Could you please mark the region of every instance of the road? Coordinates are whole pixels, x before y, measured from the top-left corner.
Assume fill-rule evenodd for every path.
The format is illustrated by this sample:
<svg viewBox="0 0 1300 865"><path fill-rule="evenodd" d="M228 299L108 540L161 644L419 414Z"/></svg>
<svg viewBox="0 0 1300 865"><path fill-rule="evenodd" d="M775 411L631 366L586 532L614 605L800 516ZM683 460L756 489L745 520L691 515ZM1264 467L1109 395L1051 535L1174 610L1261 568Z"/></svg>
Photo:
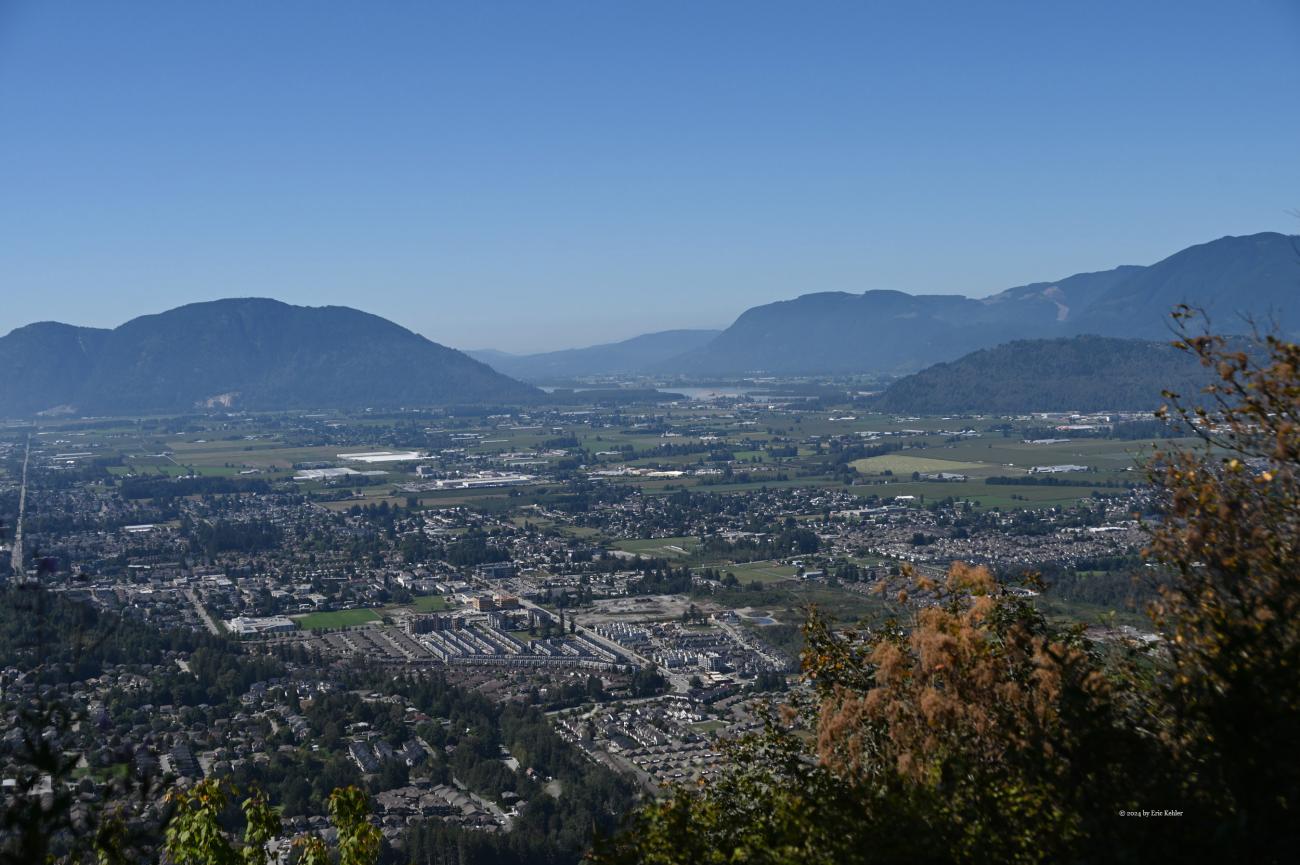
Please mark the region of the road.
<svg viewBox="0 0 1300 865"><path fill-rule="evenodd" d="M195 609L209 631L214 635L220 635L220 628L212 618L200 601L192 588L187 588L185 591L186 596Z"/></svg>
<svg viewBox="0 0 1300 865"><path fill-rule="evenodd" d="M493 815L508 833L512 827L512 818L505 813L498 805L477 795L453 775L452 780L454 785L480 807ZM430 758L434 758L435 752L431 745L422 737L417 736L416 740Z"/></svg>
<svg viewBox="0 0 1300 865"><path fill-rule="evenodd" d="M452 778L453 784L481 808L489 812L503 827L504 831L509 831L512 827L512 819L496 804L481 797L472 791L462 782L453 776Z"/></svg>
<svg viewBox="0 0 1300 865"><path fill-rule="evenodd" d="M737 642L748 650L758 655L769 663L778 664L787 659L774 657L769 648L757 643L737 625L724 621L716 623Z"/></svg>
<svg viewBox="0 0 1300 865"><path fill-rule="evenodd" d="M28 465L30 457L30 448L31 438L30 433L27 438L26 447L22 471L19 502L12 552L11 565L15 581L22 582L25 576L25 558L23 540L23 528L28 478Z"/></svg>

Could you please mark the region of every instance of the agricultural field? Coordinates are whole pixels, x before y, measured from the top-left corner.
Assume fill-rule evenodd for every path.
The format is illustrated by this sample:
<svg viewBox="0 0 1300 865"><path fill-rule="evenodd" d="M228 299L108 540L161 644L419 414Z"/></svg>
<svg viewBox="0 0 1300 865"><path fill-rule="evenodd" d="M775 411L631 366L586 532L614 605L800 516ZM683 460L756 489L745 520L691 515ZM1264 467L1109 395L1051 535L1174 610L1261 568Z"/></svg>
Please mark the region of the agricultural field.
<svg viewBox="0 0 1300 865"><path fill-rule="evenodd" d="M861 474L876 475L891 472L895 475L909 475L914 472L927 473L962 473L975 469L990 468L986 463L968 462L929 457L921 457L900 453L893 453L854 461L850 464Z"/></svg>
<svg viewBox="0 0 1300 865"><path fill-rule="evenodd" d="M246 469L277 469L288 472L296 462L337 462L337 453L368 449L336 446L296 447L272 440L201 442L173 441L167 444L176 463L194 466L198 469L227 466Z"/></svg>
<svg viewBox="0 0 1300 865"><path fill-rule="evenodd" d="M951 498L984 510L1068 505L1096 494L1113 495L1145 480L1139 467L1152 442L1081 438L1044 444L1025 443L1017 427L1046 424L1042 418L993 418L896 417L860 410L802 411L795 405L712 406L694 402L638 406L621 424L588 421L602 412L575 404L578 414L511 423L480 417L428 422L429 441L394 439L391 420L341 415L272 415L227 421L174 423L159 419L80 427L74 421L47 436L63 450L91 452L111 478L131 475L225 477L284 485L296 464L346 465L337 454L368 450L415 450L426 454L437 472L508 471L520 461L537 461L520 469L539 478L537 486L407 491L399 488L417 482L414 462L352 467L387 472L377 477L297 482L294 488L331 511L347 511L357 506L445 508L469 507L482 512L531 520L519 507L537 503L547 508L563 500L565 483L556 479L556 464L564 459L574 468L682 469L683 477L621 476L607 481L659 496L682 489L721 494L800 488L840 489L863 498L909 496L926 503ZM699 564L693 544L621 542L614 548ZM1045 475L1056 484L1018 485L986 484L991 476L1022 478L1032 467L1068 464L1087 466L1087 471ZM850 473L835 454L846 442L867 448L898 447L890 452L849 461ZM600 541L598 531L552 522L563 534ZM913 475L964 474L965 480L912 479ZM694 472L726 467L733 476Z"/></svg>

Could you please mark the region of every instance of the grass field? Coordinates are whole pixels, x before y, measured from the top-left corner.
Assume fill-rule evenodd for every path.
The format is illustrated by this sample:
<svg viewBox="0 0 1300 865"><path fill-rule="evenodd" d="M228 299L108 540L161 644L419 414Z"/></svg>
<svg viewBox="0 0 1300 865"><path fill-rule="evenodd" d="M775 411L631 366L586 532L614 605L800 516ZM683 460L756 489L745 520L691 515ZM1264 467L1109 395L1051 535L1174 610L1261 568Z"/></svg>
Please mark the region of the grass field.
<svg viewBox="0 0 1300 865"><path fill-rule="evenodd" d="M420 612L432 612L441 611L447 609L449 605L444 597L436 595L416 597L410 606Z"/></svg>
<svg viewBox="0 0 1300 865"><path fill-rule="evenodd" d="M380 620L380 616L373 610L369 609L346 610L311 613L295 619L301 628L305 630L312 630L330 628L350 627Z"/></svg>
<svg viewBox="0 0 1300 865"><path fill-rule="evenodd" d="M650 557L657 557L670 559L677 558L686 558L693 554L700 546L697 537L667 537L669 538L619 540L613 544L613 548Z"/></svg>
<svg viewBox="0 0 1300 865"><path fill-rule="evenodd" d="M791 579L796 576L797 569L793 566L774 561L761 561L747 563L722 565L717 568L722 571L734 573L739 581L744 585L754 581L768 583Z"/></svg>
<svg viewBox="0 0 1300 865"><path fill-rule="evenodd" d="M692 728L702 734L713 733L726 728L726 722L719 720L709 720L692 724Z"/></svg>
<svg viewBox="0 0 1300 865"><path fill-rule="evenodd" d="M899 454L886 454L884 455L857 460L850 464L862 474L881 474L886 471L890 471L897 475L909 475L914 472L929 473L949 472L960 473L975 469L985 468L987 464Z"/></svg>
<svg viewBox="0 0 1300 865"><path fill-rule="evenodd" d="M841 588L810 582L794 582L765 586L756 591L743 587L714 593L714 601L724 606L736 608L754 606L769 612L770 617L783 624L796 625L804 623L809 606L815 606L830 620L841 623L855 622L864 619L880 620L886 612L886 603L879 597L867 596ZM755 634L762 636L771 626L753 624L746 626L756 628Z"/></svg>

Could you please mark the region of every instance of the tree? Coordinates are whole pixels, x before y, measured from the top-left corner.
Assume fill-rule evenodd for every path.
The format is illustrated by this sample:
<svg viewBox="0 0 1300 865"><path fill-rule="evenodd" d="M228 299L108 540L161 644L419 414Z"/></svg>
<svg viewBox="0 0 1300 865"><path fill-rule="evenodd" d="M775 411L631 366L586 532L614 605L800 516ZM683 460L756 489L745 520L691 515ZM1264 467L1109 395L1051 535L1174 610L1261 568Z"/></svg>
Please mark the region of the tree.
<svg viewBox="0 0 1300 865"><path fill-rule="evenodd" d="M369 822L370 810L369 799L363 791L355 787L348 787L334 790L329 799L329 813L331 822L338 831L339 865L373 865L378 858L382 839L379 829Z"/></svg>
<svg viewBox="0 0 1300 865"><path fill-rule="evenodd" d="M731 769L696 791L683 789L638 811L626 833L597 845L595 863L767 863L1292 861L1300 829L1300 682L1300 346L1269 335L1245 352L1217 336L1188 334L1191 311L1180 310L1181 347L1220 377L1199 405L1175 393L1161 418L1178 419L1202 437L1201 447L1168 446L1149 463L1160 510L1147 553L1164 588L1151 613L1157 644L1090 641L1081 627L1054 627L1030 602L1009 593L984 570L956 564L941 584L901 573L900 614L882 627L834 632L815 610L805 627L803 673L810 693L796 692L762 732L732 745ZM1155 809L1160 819L1128 817Z"/></svg>
<svg viewBox="0 0 1300 865"><path fill-rule="evenodd" d="M270 805L261 790L253 790L242 804L246 825L244 844L237 848L221 826L221 818L229 803L231 787L215 779L205 779L188 789L174 788L168 792L167 801L175 810L164 831L164 848L169 858L178 865L267 865L266 842L278 835L281 827L279 815Z"/></svg>
<svg viewBox="0 0 1300 865"><path fill-rule="evenodd" d="M1160 696L1173 720L1167 734L1196 783L1196 805L1241 858L1281 859L1295 842L1300 800L1300 764L1278 755L1300 753L1300 346L1268 334L1246 348L1219 336L1191 332L1199 320L1197 312L1183 307L1175 314L1181 330L1178 345L1218 375L1207 400L1194 403L1174 392L1161 415L1196 431L1201 447L1158 452L1150 470L1161 492L1165 517L1154 530L1149 553L1177 575L1165 585L1153 613L1168 647L1169 663L1161 669Z"/></svg>
<svg viewBox="0 0 1300 865"><path fill-rule="evenodd" d="M734 769L699 793L685 790L640 812L631 832L596 852L598 862L1018 862L1069 860L1083 838L1120 834L1129 826L1114 818L1115 808L1139 809L1151 782L1134 785L1130 773L1156 779L1146 768L1153 745L1126 725L1126 696L1105 675L1077 632L1055 634L1029 603L1005 591L986 570L957 565L942 584L919 579L910 584L927 598L906 622L871 631L835 632L815 613L805 627L804 676L814 688L810 699L795 697L759 736L740 741L731 755Z"/></svg>
<svg viewBox="0 0 1300 865"><path fill-rule="evenodd" d="M234 791L231 785L215 779L205 779L187 790L178 788L169 791L167 798L174 811L164 830L164 848L170 860L178 865L268 865L266 844L281 833L280 814L260 790L253 789L241 804L245 825L243 844L236 844L222 826L221 820ZM356 787L334 789L329 800L330 820L338 834L338 865L374 865L378 858L382 837L378 828L369 822L370 809L368 796ZM301 865L329 865L329 851L324 841L316 836L305 836L296 840Z"/></svg>

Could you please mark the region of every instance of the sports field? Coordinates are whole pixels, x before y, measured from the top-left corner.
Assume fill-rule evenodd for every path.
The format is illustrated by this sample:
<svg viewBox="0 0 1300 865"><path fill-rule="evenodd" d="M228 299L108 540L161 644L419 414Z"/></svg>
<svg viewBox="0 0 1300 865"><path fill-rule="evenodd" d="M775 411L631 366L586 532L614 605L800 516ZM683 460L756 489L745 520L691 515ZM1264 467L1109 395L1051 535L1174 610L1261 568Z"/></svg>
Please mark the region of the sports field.
<svg viewBox="0 0 1300 865"><path fill-rule="evenodd" d="M410 606L420 612L435 612L444 610L448 608L448 603L444 597L436 595L429 595L416 597Z"/></svg>
<svg viewBox="0 0 1300 865"><path fill-rule="evenodd" d="M698 538L685 536L650 539L636 539L620 540L613 544L614 548L628 552L650 557L673 559L687 558L699 548Z"/></svg>
<svg viewBox="0 0 1300 865"><path fill-rule="evenodd" d="M380 620L380 616L373 610L369 609L345 610L311 613L295 618L301 629L308 630L348 627L360 625Z"/></svg>

